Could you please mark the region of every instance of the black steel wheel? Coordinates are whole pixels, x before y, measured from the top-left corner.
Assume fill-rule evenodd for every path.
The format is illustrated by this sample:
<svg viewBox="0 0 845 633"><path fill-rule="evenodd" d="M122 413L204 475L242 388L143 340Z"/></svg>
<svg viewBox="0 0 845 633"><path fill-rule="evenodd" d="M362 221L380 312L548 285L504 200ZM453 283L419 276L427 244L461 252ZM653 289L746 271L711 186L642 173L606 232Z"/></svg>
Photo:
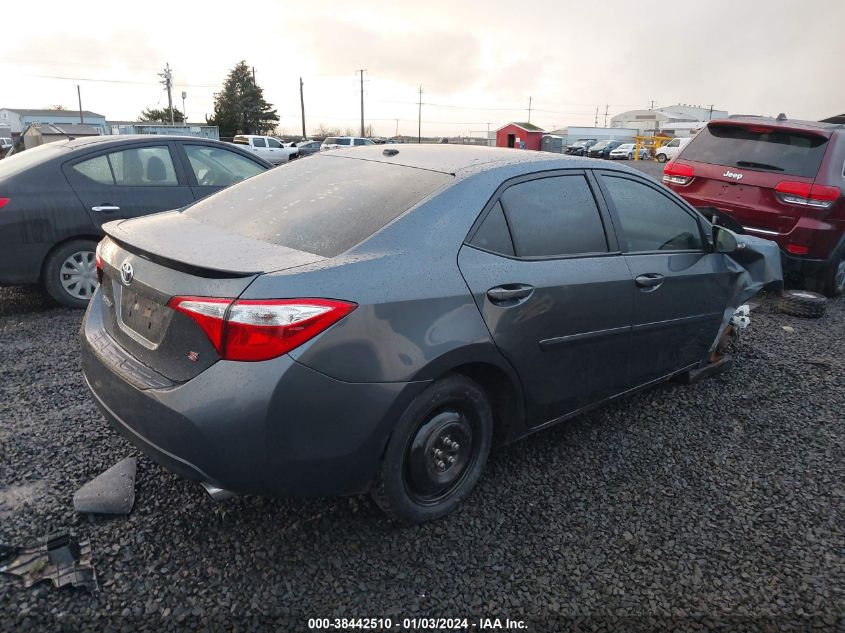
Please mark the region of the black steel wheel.
<svg viewBox="0 0 845 633"><path fill-rule="evenodd" d="M439 518L452 511L472 490L480 477L491 446L493 431L492 412L486 395L479 385L465 376L456 374L437 380L415 399L401 417L388 443L382 462L379 479L372 492L373 499L389 515L403 522L415 524Z"/></svg>

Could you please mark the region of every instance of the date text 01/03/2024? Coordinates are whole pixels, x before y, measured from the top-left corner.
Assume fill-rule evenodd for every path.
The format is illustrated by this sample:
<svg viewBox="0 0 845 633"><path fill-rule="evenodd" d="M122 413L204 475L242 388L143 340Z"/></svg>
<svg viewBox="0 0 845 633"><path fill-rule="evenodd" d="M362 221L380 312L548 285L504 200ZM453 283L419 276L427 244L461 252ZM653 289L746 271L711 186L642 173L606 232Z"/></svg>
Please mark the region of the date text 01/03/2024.
<svg viewBox="0 0 845 633"><path fill-rule="evenodd" d="M522 620L513 620L509 618L480 618L476 620L465 618L415 618L394 619L388 618L309 618L308 623L308 629L317 631L326 630L441 630L526 630L526 623Z"/></svg>

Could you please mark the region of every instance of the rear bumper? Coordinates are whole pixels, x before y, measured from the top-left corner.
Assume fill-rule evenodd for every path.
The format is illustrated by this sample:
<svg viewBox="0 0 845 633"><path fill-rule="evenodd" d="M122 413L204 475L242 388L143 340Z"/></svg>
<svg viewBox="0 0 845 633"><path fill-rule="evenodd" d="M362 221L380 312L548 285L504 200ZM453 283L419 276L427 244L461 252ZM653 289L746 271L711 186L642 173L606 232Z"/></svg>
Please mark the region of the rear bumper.
<svg viewBox="0 0 845 633"><path fill-rule="evenodd" d="M397 419L413 398L426 386L427 382L399 383L346 383L332 379L297 362L286 355L270 361L254 363L219 361L190 381L165 388L145 388L111 366L114 356L102 350L103 325L97 316L101 311L89 309L82 327L83 374L97 404L113 427L152 459L185 478L204 481L234 492L279 496L316 496L354 494L368 489L376 475L382 452ZM101 300L98 292L91 302Z"/></svg>
<svg viewBox="0 0 845 633"><path fill-rule="evenodd" d="M808 256L798 256L787 253L784 249L784 243L788 243L791 234L765 233L758 231L749 230L727 213L714 207L697 207L698 211L713 222L717 223L737 233L745 233L758 237L762 237L777 243L780 249L784 275L812 276L822 271L828 264L831 259Z"/></svg>

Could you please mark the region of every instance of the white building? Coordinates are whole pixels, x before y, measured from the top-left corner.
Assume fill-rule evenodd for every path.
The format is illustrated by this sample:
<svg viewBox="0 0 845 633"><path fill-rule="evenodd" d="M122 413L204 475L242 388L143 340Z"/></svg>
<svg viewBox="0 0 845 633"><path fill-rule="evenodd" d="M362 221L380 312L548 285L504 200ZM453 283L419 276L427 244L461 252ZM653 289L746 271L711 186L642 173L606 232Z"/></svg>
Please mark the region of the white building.
<svg viewBox="0 0 845 633"><path fill-rule="evenodd" d="M639 135L654 135L661 134L676 137L687 137L692 136L705 126L709 120L725 118L729 115L727 111L713 109L709 107L694 106L685 104L678 104L652 110L645 109L628 111L614 116L611 120L611 127L624 128L636 128Z"/></svg>

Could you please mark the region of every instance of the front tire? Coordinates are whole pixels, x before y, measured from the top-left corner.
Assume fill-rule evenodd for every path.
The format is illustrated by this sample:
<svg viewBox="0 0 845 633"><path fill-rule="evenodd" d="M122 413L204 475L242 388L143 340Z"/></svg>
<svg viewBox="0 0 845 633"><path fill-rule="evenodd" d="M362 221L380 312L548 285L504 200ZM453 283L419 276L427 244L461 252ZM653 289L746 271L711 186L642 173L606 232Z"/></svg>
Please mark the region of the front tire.
<svg viewBox="0 0 845 633"><path fill-rule="evenodd" d="M98 284L95 258L96 241L82 239L66 242L53 250L46 259L42 271L42 279L44 287L54 300L66 307L84 309L87 305Z"/></svg>
<svg viewBox="0 0 845 633"><path fill-rule="evenodd" d="M487 396L479 385L463 375L455 374L436 381L414 400L397 423L383 456L379 478L371 494L374 500L386 514L404 523L416 524L437 519L451 512L468 496L478 482L490 451L493 433L493 416Z"/></svg>

